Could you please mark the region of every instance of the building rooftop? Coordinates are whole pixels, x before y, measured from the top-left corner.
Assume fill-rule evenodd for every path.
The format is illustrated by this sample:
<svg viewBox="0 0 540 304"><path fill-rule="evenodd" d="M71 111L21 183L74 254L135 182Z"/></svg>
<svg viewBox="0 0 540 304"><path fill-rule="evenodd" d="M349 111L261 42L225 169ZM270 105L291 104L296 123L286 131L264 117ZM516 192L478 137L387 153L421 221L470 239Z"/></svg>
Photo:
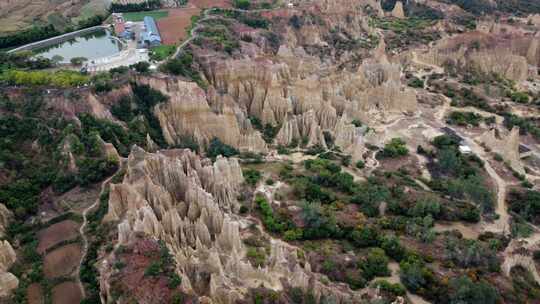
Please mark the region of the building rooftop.
<svg viewBox="0 0 540 304"><path fill-rule="evenodd" d="M159 31L155 22L154 18L149 16L145 16L144 18L144 22L147 33L155 35L159 35Z"/></svg>

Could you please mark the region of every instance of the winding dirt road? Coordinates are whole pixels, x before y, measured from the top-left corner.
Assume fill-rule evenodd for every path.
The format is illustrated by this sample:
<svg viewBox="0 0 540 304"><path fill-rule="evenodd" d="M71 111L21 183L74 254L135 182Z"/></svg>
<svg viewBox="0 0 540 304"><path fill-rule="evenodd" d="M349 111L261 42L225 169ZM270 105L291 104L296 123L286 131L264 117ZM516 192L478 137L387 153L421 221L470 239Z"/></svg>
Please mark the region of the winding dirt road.
<svg viewBox="0 0 540 304"><path fill-rule="evenodd" d="M83 218L83 223L80 227L79 230L82 240L82 250L81 259L76 270L77 276L77 283L81 291L82 297L83 299L86 298L85 288L80 279L80 270L83 263L87 254L88 248L88 238L85 233L85 228L88 223L88 218L87 220L88 213L98 206L100 204L100 200L101 196L104 192L110 181L117 173L121 171L123 166L122 164L122 160L120 160L118 170L111 176L105 180L101 184L101 189L97 198L94 203L85 209L82 214Z"/></svg>

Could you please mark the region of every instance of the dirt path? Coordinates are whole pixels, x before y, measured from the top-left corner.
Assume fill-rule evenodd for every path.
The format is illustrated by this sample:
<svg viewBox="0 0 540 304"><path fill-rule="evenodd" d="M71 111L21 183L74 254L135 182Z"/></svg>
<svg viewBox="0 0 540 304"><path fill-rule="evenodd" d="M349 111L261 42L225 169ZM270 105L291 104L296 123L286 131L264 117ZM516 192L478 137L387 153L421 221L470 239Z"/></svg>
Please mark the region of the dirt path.
<svg viewBox="0 0 540 304"><path fill-rule="evenodd" d="M88 222L87 216L89 212L93 210L95 207L99 205L101 196L102 195L111 179L119 172L122 170L122 160L120 160L118 170L112 175L101 183L101 189L97 198L95 202L84 210L82 214L83 218L83 223L80 227L79 230L82 240L82 251L81 258L76 270L77 276L77 283L81 291L82 296L83 300L86 296L84 287L80 279L80 272L81 266L85 259L88 249L88 239L84 231L86 226Z"/></svg>
<svg viewBox="0 0 540 304"><path fill-rule="evenodd" d="M440 74L444 73L444 68L443 68L439 66L424 62L418 59L416 52L412 52L412 56L411 61L416 64L418 65L425 66L431 68L433 73L437 73Z"/></svg>
<svg viewBox="0 0 540 304"><path fill-rule="evenodd" d="M461 137L463 138L465 143L471 148L472 152L480 158L484 163L484 167L489 176L495 183L497 193L495 211L500 217L491 223L484 223L483 230L487 232L499 233L507 235L510 233L509 224L510 216L507 210L506 201L507 183L501 178L493 168L487 159L486 160L484 149L472 139L456 129L448 127Z"/></svg>

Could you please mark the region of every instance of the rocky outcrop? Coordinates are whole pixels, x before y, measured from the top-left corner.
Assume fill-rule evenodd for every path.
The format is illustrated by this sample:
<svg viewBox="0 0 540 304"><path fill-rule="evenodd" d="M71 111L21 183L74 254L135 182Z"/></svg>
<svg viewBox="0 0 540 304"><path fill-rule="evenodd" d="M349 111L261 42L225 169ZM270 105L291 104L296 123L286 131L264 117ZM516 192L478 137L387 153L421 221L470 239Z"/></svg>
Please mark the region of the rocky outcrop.
<svg viewBox="0 0 540 304"><path fill-rule="evenodd" d="M16 256L15 252L8 241L4 240L5 241L0 241L0 298L2 298L10 295L13 290L17 287L19 282L17 278L13 274L8 271L11 266L16 260Z"/></svg>
<svg viewBox="0 0 540 304"><path fill-rule="evenodd" d="M395 5L391 13L392 16L396 18L402 19L405 18L405 14L403 6L403 3L400 1L396 1Z"/></svg>
<svg viewBox="0 0 540 304"><path fill-rule="evenodd" d="M9 296L14 289L18 287L19 282L16 276L9 272L8 272L10 268L16 260L16 254L11 245L7 240L3 240L5 241L0 241L0 299ZM6 228L13 216L11 212L2 204L0 204L0 237L4 236Z"/></svg>
<svg viewBox="0 0 540 304"><path fill-rule="evenodd" d="M101 152L103 156L109 160L118 162L120 160L120 156L113 144L105 142L101 137L101 136L97 135L97 141L100 147Z"/></svg>
<svg viewBox="0 0 540 304"><path fill-rule="evenodd" d="M253 129L244 113L227 98L222 99L219 104L213 103L212 96L207 94L194 83L172 78L142 78L138 80L159 90L170 97L169 102L158 105L155 109L155 114L158 118L166 141L171 145L179 145L186 137L195 140L202 148L206 147L211 140L216 137L226 144L236 147L241 150L262 152L266 151L266 144L259 133Z"/></svg>
<svg viewBox="0 0 540 304"><path fill-rule="evenodd" d="M242 241L242 231L250 225L234 211L239 208L236 199L243 177L237 161L233 159L218 158L213 164L207 159L202 159L189 150L174 150L152 154L135 147L128 158L126 174L121 184L111 185L108 213L105 220L118 222L118 243L127 244L136 239L135 235L145 235L163 240L174 257L177 267L177 272L182 278L182 289L193 295L208 296L215 303L233 303L243 298L248 288L264 287L278 291L283 289L285 285L313 290L318 300L322 295L334 297L339 304L345 300L358 301L357 295L345 286L331 283L326 285L319 281L319 275L312 273L309 263L301 267L297 254L297 249L279 240L271 240L271 251L266 265L261 268L253 267L246 259L246 248ZM107 281L113 261L103 262L100 272L102 293L105 300L112 299Z"/></svg>
<svg viewBox="0 0 540 304"><path fill-rule="evenodd" d="M492 129L486 132L479 137L479 141L484 144L493 151L501 155L505 161L509 162L510 166L516 171L522 174L525 173L524 168L520 160L519 148L520 142L519 127L515 127L509 132L496 129Z"/></svg>
<svg viewBox="0 0 540 304"><path fill-rule="evenodd" d="M274 143L285 145L295 141L307 141L308 146L319 144L325 146L323 131L328 131L336 138L351 137L350 131L336 125L343 115L347 115L347 120L358 119L365 121L384 120L389 117L415 111L417 106L416 92L400 83L401 65L389 62L385 52L385 45L383 40L374 52L378 56L373 60L366 60L354 72L329 70L326 74L320 75L314 74L320 67L320 63L311 61L304 64L289 64L290 56L294 56L295 52L284 47L280 48L278 55L282 62L277 63L265 60L255 62L251 59L231 60L212 65L204 72L210 84L206 92L193 83L173 78L140 78L139 82L147 84L159 90L170 97L169 101L156 107L155 112L160 122L166 141L172 145L178 145L187 137L194 139L203 149L215 136L225 143L241 150L262 152L266 151L266 145L259 131L254 130L248 117L257 117L264 125L281 126ZM351 139L347 145L351 145L356 141ZM336 133L341 131L350 132L345 134Z"/></svg>
<svg viewBox="0 0 540 304"><path fill-rule="evenodd" d="M11 220L13 216L12 212L8 210L6 206L4 204L0 204L0 238L1 238L5 236L6 229L10 220Z"/></svg>
<svg viewBox="0 0 540 304"><path fill-rule="evenodd" d="M479 23L479 31L451 36L441 40L434 46L423 52L412 53L413 61L441 67L446 64L459 68L469 69L473 68L487 74L494 73L506 78L519 82L526 80L529 76L534 75L540 57L539 36L525 33L509 25L503 28L493 22Z"/></svg>
<svg viewBox="0 0 540 304"><path fill-rule="evenodd" d="M241 56L223 57L194 45L193 55L207 87L204 91L194 83L171 77L158 76L137 78L138 83L149 85L171 98L155 107L155 113L159 120L166 142L174 147L186 140L196 141L203 150L213 138L218 138L224 143L243 151L268 152L267 144L264 140L258 124L252 125L253 120L279 129L277 137L269 144L289 144L295 141L307 142L308 146L319 144L327 147L323 134L327 132L346 148L362 141L357 138L353 139L354 128L337 125L340 120L349 122L357 118L367 123L415 111L417 104L415 91L401 83L402 69L400 63L391 63L387 55L385 41L380 39L377 49L361 48L353 50L339 50L331 45L333 34L357 41L371 42L376 31L368 25L366 15L384 16L380 2L372 0L316 0L310 5L301 5L289 10L274 10L261 13L268 18L288 18L297 17L302 26L282 25L280 46L269 53L263 42L269 39L250 31L252 42L249 52L241 50ZM341 68L339 60L355 62L349 70ZM366 59L371 52L372 58Z"/></svg>
<svg viewBox="0 0 540 304"><path fill-rule="evenodd" d="M503 263L501 269L502 267L503 272L506 276L510 277L511 272L512 268L519 266L527 270L533 277L536 282L540 285L540 276L536 269L536 265L533 259L530 255L520 254L515 254L506 258Z"/></svg>
<svg viewBox="0 0 540 304"><path fill-rule="evenodd" d="M527 60L524 56L515 55L507 50L494 50L490 51L486 51L474 52L470 57L471 63L479 70L487 74L494 73L502 76L508 79L511 79L520 82L527 79L529 72Z"/></svg>

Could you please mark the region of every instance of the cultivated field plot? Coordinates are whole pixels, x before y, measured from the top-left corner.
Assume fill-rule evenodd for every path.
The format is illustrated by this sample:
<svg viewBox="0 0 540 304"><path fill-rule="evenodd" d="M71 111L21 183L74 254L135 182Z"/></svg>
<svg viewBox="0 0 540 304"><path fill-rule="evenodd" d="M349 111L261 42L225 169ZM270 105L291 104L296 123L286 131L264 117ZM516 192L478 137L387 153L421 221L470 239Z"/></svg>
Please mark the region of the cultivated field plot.
<svg viewBox="0 0 540 304"><path fill-rule="evenodd" d="M96 14L104 14L106 10L106 0L44 0L0 0L0 35L11 33L34 26L47 24L49 22L62 29L66 26L73 24L82 19L89 18Z"/></svg>
<svg viewBox="0 0 540 304"><path fill-rule="evenodd" d="M43 291L41 285L38 283L34 283L30 285L29 285L27 289L27 298L28 304L43 304L44 302Z"/></svg>
<svg viewBox="0 0 540 304"><path fill-rule="evenodd" d="M38 237L39 243L37 249L38 253L43 254L45 251L62 242L72 240L76 238L79 234L78 233L79 224L71 220L66 220L61 222L54 224L43 230L38 233Z"/></svg>
<svg viewBox="0 0 540 304"><path fill-rule="evenodd" d="M82 255L81 248L80 244L75 243L63 246L51 252L44 257L44 262L43 269L44 273L47 278L55 278L68 276L75 270L77 266L80 261Z"/></svg>
<svg viewBox="0 0 540 304"><path fill-rule="evenodd" d="M188 5L196 7L202 9L206 8L219 7L224 8L228 8L232 7L232 1L228 0L189 0Z"/></svg>
<svg viewBox="0 0 540 304"><path fill-rule="evenodd" d="M180 43L188 37L188 27L191 23L191 17L195 15L199 15L204 8L210 8L215 7L228 8L232 7L230 0L189 0L187 8L169 9L168 12L168 16L157 21L157 24L164 44L171 45Z"/></svg>
<svg viewBox="0 0 540 304"><path fill-rule="evenodd" d="M72 282L64 282L54 287L52 291L52 304L69 304L78 303L82 300L82 296L81 291L79 287L76 283Z"/></svg>
<svg viewBox="0 0 540 304"><path fill-rule="evenodd" d="M157 23L159 31L162 38L162 42L167 45L173 45L178 43L182 41L188 37L188 28L191 23L191 17L199 14L201 10L197 8L186 8L184 9L170 9L168 17L158 20Z"/></svg>
<svg viewBox="0 0 540 304"><path fill-rule="evenodd" d="M123 13L123 18L124 16L125 21L139 22L143 21L144 17L147 16L153 17L156 20L160 20L160 19L168 17L170 11L166 10L158 10L156 11L151 11L135 12L131 12Z"/></svg>

